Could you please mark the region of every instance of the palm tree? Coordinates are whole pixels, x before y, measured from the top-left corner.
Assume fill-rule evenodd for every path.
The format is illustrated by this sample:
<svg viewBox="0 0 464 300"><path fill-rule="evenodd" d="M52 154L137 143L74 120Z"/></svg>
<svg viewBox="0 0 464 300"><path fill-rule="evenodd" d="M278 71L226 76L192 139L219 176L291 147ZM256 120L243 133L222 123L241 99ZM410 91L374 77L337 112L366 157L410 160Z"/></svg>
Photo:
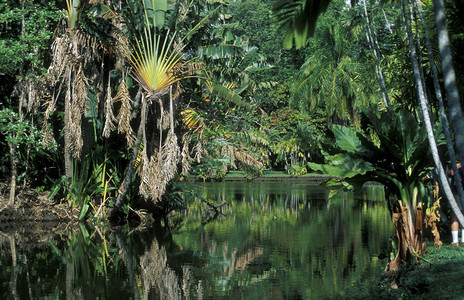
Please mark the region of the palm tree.
<svg viewBox="0 0 464 300"><path fill-rule="evenodd" d="M439 109L440 115L442 122L443 130L446 140L448 152L450 159L451 165L453 169L456 183L461 183L461 177L457 169L456 156L453 143L451 138L451 134L449 126L449 122L446 113L438 77L438 73L436 68L435 61L431 44L429 36L429 33L423 12L421 2L416 0L415 3L415 7L419 13L420 21L422 25L425 38L427 53L429 61L430 68L433 81L434 91L439 105ZM464 207L464 192L463 188L461 184L456 184L457 191L461 201L461 207Z"/></svg>
<svg viewBox="0 0 464 300"><path fill-rule="evenodd" d="M140 149L142 160L140 177L141 181L139 189L140 194L154 203L158 201L165 192L168 184L174 177L177 171L177 166L180 156L180 150L174 130L174 108L173 101L179 94L179 88L173 93L173 86L182 79L191 76L187 68L188 62L182 52L186 39L198 30L215 11L211 11L182 38L177 38L177 31L171 34L170 30L165 28L164 18L167 8L167 0L144 1L144 25L143 32L136 38L131 49L126 48L125 54L133 69L131 76L142 86L141 100L140 121L133 147L132 157L124 177L114 208L108 217L112 218L116 216L124 202L127 190L131 182L133 172ZM148 119L153 115L157 116L159 134L156 138L147 134ZM159 105L159 111L151 114L150 106L156 100ZM164 100L167 96L169 111L167 116L164 112ZM169 128L165 138L163 131ZM189 10L189 6L182 8Z"/></svg>
<svg viewBox="0 0 464 300"><path fill-rule="evenodd" d="M462 116L462 109L460 105L458 91L456 85L455 75L453 67L448 34L446 28L443 4L443 0L434 0L435 12L435 19L439 40L439 48L442 61L442 66L446 92L448 99L448 110L455 137L455 141L459 160L464 159L464 119ZM306 44L306 40L314 30L315 25L318 17L327 7L330 1L326 0L314 0L296 1L282 0L277 3L274 10L284 27L287 27L287 43L283 46L292 46L294 36L296 46L300 47ZM456 208L452 202L454 198L447 191L448 202L449 200L454 212ZM459 211L455 211L459 214L459 221L464 227L464 218ZM440 181L444 180L441 170L439 168ZM428 135L433 135L429 130ZM429 117L425 114L424 118ZM445 181L441 183L446 185Z"/></svg>
<svg viewBox="0 0 464 300"><path fill-rule="evenodd" d="M453 211L457 217L460 223L464 224L464 217L461 212L452 192L439 156L438 149L436 143L431 120L429 113L428 104L425 93L425 88L422 81L420 67L418 62L417 53L412 33L411 24L411 20L409 14L409 10L406 9L405 1L402 0L403 18L405 24L407 37L410 51L411 60L413 68L419 104L426 129L431 152L434 161L441 185Z"/></svg>
<svg viewBox="0 0 464 300"><path fill-rule="evenodd" d="M464 121L462 109L460 102L459 94L456 83L456 77L452 61L448 31L446 27L446 23L444 7L442 0L434 0L435 23L437 30L439 50L441 61L442 72L444 79L444 83L448 104L448 109L449 117L454 134L457 153L457 157L460 161L464 161ZM460 219L461 226L464 226L464 220Z"/></svg>
<svg viewBox="0 0 464 300"><path fill-rule="evenodd" d="M356 39L349 27L345 26L345 19L340 22L334 21L343 18L340 11L330 10L320 20L318 30L311 42L309 47L312 52L303 65L294 82L290 105L307 111L312 110L321 105L325 105L328 123L331 123L333 117L343 121L351 120L355 126L359 125L357 113L360 107L365 106L374 99L368 99L361 71L361 65L350 58L353 43Z"/></svg>

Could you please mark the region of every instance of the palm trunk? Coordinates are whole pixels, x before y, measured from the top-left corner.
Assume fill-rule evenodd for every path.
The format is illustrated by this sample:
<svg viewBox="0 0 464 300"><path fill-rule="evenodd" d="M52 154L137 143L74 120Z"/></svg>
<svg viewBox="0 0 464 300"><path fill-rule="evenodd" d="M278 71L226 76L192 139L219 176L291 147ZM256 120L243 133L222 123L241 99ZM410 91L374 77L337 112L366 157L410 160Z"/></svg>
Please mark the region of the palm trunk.
<svg viewBox="0 0 464 300"><path fill-rule="evenodd" d="M438 78L438 73L436 68L431 44L428 32L429 32L427 26L423 12L421 2L418 0L414 0L419 14L425 36L426 47L433 80L434 90L439 106L440 117L441 117L444 135L446 140L447 148L451 163L454 173L454 177L456 184L457 191L461 202L461 207L464 207L464 190L461 183L462 178L459 173L457 168L456 157L449 127L449 122L445 110L440 86Z"/></svg>
<svg viewBox="0 0 464 300"><path fill-rule="evenodd" d="M409 17L407 16L405 3L402 0L403 17L406 28L406 33L410 50L410 54L418 96L419 103L427 133L433 159L439 176L439 180L444 189L445 194L449 201L452 209L461 224L464 224L464 218L455 200L441 162L438 151L429 114L428 105L420 75L420 71L417 59L417 55L413 40L412 39L412 31Z"/></svg>
<svg viewBox="0 0 464 300"><path fill-rule="evenodd" d="M452 128L454 132L456 146L458 159L462 162L464 162L464 119L460 102L459 95L456 83L456 77L453 65L452 64L452 57L450 49L450 44L449 37L446 25L443 0L433 0L435 15L435 21L437 30L439 49L442 64L442 71L444 78L444 83L448 104L448 111L450 118ZM460 219L461 226L464 226L464 224Z"/></svg>
<svg viewBox="0 0 464 300"><path fill-rule="evenodd" d="M385 83L385 81L380 63L380 53L376 39L372 29L371 28L371 24L370 19L368 14L366 0L363 0L363 13L366 29L366 37L368 41L369 47L374 57L375 62L376 66L376 72L377 78L380 88L382 94L382 98L386 107L391 111L392 109Z"/></svg>

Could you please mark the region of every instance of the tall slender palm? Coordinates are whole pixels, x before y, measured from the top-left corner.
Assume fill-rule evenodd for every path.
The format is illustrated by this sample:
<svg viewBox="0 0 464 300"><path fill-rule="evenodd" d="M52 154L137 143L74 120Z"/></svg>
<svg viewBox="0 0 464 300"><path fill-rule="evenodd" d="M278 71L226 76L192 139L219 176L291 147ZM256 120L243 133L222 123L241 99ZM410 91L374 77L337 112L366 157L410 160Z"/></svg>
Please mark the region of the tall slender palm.
<svg viewBox="0 0 464 300"><path fill-rule="evenodd" d="M435 65L435 61L431 44L429 35L429 31L426 23L422 8L422 4L419 0L415 0L415 7L419 13L420 21L422 25L425 38L427 53L432 76L435 95L439 104L439 109L440 115L442 122L443 130L446 140L448 152L454 173L456 183L461 183L462 179L457 169L456 156L453 143L451 138L451 134L449 126L449 122L446 113L438 77L438 73ZM456 184L457 191L461 201L461 207L464 207L464 192L462 184Z"/></svg>
<svg viewBox="0 0 464 300"><path fill-rule="evenodd" d="M444 79L444 83L448 104L448 112L454 134L456 147L457 156L460 161L464 161L464 120L462 108L460 102L459 94L456 82L456 77L452 61L452 57L450 47L450 41L448 31L446 27L446 21L443 0L433 0L434 5L435 21L437 30L439 50L441 60L442 72ZM460 222L463 227L464 223Z"/></svg>
<svg viewBox="0 0 464 300"><path fill-rule="evenodd" d="M417 52L413 36L411 25L411 21L408 8L406 10L406 1L402 0L403 19L406 27L406 34L409 46L411 60L413 68L419 104L424 122L432 156L440 182L444 190L445 195L450 203L452 209L460 221L464 221L464 217L460 211L455 200L442 164L439 155L431 120L429 113L428 102L426 98L425 91L421 77L421 73L417 55Z"/></svg>
<svg viewBox="0 0 464 300"><path fill-rule="evenodd" d="M376 68L376 74L382 95L382 98L386 107L387 107L391 110L392 108L388 94L385 79L380 62L381 59L380 54L380 50L378 45L377 36L375 32L375 27L368 12L367 7L367 0L362 0L362 13L365 26L366 30L366 35L369 46L371 52L374 57Z"/></svg>

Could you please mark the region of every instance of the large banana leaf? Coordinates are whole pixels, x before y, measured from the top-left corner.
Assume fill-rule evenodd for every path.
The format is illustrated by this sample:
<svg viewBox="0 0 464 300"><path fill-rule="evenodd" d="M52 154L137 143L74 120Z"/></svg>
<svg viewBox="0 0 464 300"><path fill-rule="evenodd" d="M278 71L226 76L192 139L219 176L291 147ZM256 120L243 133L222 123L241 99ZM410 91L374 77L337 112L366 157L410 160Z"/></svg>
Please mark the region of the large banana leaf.
<svg viewBox="0 0 464 300"><path fill-rule="evenodd" d="M167 7L168 7L167 0L144 0L144 3L146 16L148 20L147 21L151 26L160 28L164 26L166 17Z"/></svg>
<svg viewBox="0 0 464 300"><path fill-rule="evenodd" d="M231 44L220 44L222 45L215 46L211 46L200 48L198 51L198 55L200 58L205 57L213 59L217 59L226 58L232 57L236 55L241 51L241 47Z"/></svg>

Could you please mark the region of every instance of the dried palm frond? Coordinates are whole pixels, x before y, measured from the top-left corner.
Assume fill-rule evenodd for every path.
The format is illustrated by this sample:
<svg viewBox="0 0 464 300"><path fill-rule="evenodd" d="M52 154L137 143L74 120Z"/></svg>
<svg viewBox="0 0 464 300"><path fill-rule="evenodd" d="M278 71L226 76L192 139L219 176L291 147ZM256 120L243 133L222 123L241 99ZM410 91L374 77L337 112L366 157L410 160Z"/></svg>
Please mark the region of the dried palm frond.
<svg viewBox="0 0 464 300"><path fill-rule="evenodd" d="M52 54L53 59L47 71L48 78L54 85L59 78L62 78L63 74L66 74L68 69L71 67L70 60L70 48L69 50L70 45L69 36L65 34L61 36L56 37L51 46Z"/></svg>
<svg viewBox="0 0 464 300"><path fill-rule="evenodd" d="M42 146L44 149L49 145L54 142L55 142L55 140L52 134L52 132L50 126L48 122L44 121L43 123L42 121L42 129L43 135L42 142Z"/></svg>
<svg viewBox="0 0 464 300"><path fill-rule="evenodd" d="M162 146L161 151L157 152L151 156L149 163L145 163L142 169L142 180L140 186L140 192L146 199L150 198L155 204L165 192L167 185L174 177L177 172L177 165L180 155L176 136L173 131L169 131L167 135L166 140Z"/></svg>
<svg viewBox="0 0 464 300"><path fill-rule="evenodd" d="M184 175L188 174L191 169L191 166L190 161L192 161L192 159L190 155L189 154L189 145L191 137L189 133L188 132L182 136L182 149L181 153L182 161L181 160L182 168L182 174Z"/></svg>
<svg viewBox="0 0 464 300"><path fill-rule="evenodd" d="M194 158L199 164L203 156L203 154L208 154L206 150L203 148L203 144L201 139L198 139L196 144L195 145L192 150L193 150L194 154Z"/></svg>
<svg viewBox="0 0 464 300"><path fill-rule="evenodd" d="M255 167L260 168L264 167L263 163L256 159L251 155L245 152L239 151L235 151L235 156L237 160L246 165Z"/></svg>
<svg viewBox="0 0 464 300"><path fill-rule="evenodd" d="M163 111L163 113L162 117L158 120L159 122L158 126L163 130L170 128L170 116L169 111Z"/></svg>
<svg viewBox="0 0 464 300"><path fill-rule="evenodd" d="M36 79L32 78L21 78L15 86L13 90L13 95L18 96L19 100L19 106L27 108L27 112L36 111L40 98L39 91L45 87L41 87L41 81L37 81Z"/></svg>
<svg viewBox="0 0 464 300"><path fill-rule="evenodd" d="M131 108L132 110L131 103L132 101L129 93L125 79L124 75L123 78L119 86L118 91L114 98L114 102L122 102L117 116L118 126L118 133L125 133L126 138L128 146L131 147L135 140L135 135L130 124L131 120Z"/></svg>

